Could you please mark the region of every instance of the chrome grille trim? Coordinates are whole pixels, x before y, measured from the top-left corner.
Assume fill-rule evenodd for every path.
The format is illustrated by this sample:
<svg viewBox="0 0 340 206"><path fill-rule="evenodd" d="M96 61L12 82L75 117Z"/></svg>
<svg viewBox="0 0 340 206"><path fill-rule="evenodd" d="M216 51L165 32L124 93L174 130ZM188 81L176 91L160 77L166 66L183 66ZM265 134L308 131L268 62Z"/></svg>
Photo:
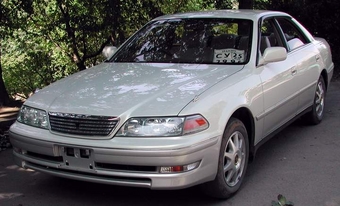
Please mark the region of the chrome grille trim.
<svg viewBox="0 0 340 206"><path fill-rule="evenodd" d="M100 116L84 115L64 113L49 112L49 119L51 131L56 132L75 135L92 136L108 136L111 132L116 126L119 120L117 117L107 116Z"/></svg>

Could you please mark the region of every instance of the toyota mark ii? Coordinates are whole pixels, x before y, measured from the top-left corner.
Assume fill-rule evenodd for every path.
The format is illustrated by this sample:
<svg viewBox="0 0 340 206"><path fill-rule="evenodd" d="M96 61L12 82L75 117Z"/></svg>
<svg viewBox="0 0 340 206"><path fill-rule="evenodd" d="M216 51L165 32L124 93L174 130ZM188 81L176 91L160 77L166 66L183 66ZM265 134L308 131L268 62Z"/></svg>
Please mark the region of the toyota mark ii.
<svg viewBox="0 0 340 206"><path fill-rule="evenodd" d="M16 165L62 177L99 183L157 189L179 189L201 184L203 191L214 197L227 198L238 190L244 178L249 160L253 158L258 147L279 130L302 115L312 124L318 124L324 115L325 95L333 73L333 63L329 46L324 39L314 37L299 23L287 13L270 11L224 10L176 14L158 17L147 24L132 36L102 63L58 81L44 88L29 98L22 107L16 121L9 130Z"/></svg>

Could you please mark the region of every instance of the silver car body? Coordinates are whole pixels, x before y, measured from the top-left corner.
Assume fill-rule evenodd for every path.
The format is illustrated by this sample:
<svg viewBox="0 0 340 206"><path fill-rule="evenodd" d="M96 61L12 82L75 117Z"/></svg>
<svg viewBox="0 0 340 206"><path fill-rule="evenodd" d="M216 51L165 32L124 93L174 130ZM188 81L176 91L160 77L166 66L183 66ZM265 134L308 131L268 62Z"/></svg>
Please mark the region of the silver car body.
<svg viewBox="0 0 340 206"><path fill-rule="evenodd" d="M259 29L258 24L262 19L273 16L291 17L285 13L266 11L210 11L163 16L156 19L197 18L235 18L253 20L253 31L251 53L249 61L246 65L231 65L226 69L226 65L206 64L145 63L105 63L67 77L41 90L26 101L24 105L53 113L105 116L117 117L118 123L108 136L87 136L58 133L49 129L42 129L16 122L10 129L10 138L14 148L15 163L23 167L63 177L94 182L127 186L135 186L156 189L171 189L184 188L213 180L216 176L222 137L228 121L232 116L244 114L248 117L246 125L250 140L250 151L253 155L257 148L276 131L304 112L309 110L313 103L316 85L320 75L324 77L327 87L333 74L333 65L329 46L325 40L312 37L300 24L296 23L309 39L310 43L289 52L285 60L263 64L259 63ZM197 133L173 137L115 137L116 133L130 117L167 116L185 116L200 113L209 123L209 128ZM196 162L200 165L196 168L187 172L171 173L160 173L159 167L191 164ZM86 158L65 156L66 148L73 148L76 153L85 152L91 153Z"/></svg>

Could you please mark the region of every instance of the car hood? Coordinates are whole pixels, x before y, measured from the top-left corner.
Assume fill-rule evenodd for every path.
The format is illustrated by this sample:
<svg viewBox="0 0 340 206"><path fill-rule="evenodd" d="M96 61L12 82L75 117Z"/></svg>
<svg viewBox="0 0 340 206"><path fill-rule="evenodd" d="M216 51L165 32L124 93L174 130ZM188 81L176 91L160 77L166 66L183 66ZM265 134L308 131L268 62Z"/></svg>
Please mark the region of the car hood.
<svg viewBox="0 0 340 206"><path fill-rule="evenodd" d="M42 109L51 112L58 112L91 115L114 116L145 116L176 115L191 101L197 96L218 82L224 79L243 68L243 65L213 65L191 64L133 63L102 63L102 64L75 74L58 81L39 91L26 101L26 105Z"/></svg>

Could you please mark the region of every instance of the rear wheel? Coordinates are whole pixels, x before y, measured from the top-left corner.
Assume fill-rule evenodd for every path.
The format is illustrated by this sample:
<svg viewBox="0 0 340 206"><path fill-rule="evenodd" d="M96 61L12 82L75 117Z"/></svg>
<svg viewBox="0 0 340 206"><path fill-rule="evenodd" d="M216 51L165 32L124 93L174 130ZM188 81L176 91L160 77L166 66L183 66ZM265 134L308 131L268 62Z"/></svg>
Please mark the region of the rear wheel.
<svg viewBox="0 0 340 206"><path fill-rule="evenodd" d="M318 81L315 93L314 102L313 101L312 111L306 114L306 120L310 123L315 125L320 123L322 120L324 113L325 100L326 90L325 83L323 77L321 76Z"/></svg>
<svg viewBox="0 0 340 206"><path fill-rule="evenodd" d="M218 169L217 174L215 178L212 182L205 183L202 187L203 191L207 194L214 197L221 198L227 198L236 192L237 192L240 187L246 172L248 162L249 150L249 146L248 135L245 127L243 123L239 120L235 118L231 118L228 123L223 136L219 157Z"/></svg>

